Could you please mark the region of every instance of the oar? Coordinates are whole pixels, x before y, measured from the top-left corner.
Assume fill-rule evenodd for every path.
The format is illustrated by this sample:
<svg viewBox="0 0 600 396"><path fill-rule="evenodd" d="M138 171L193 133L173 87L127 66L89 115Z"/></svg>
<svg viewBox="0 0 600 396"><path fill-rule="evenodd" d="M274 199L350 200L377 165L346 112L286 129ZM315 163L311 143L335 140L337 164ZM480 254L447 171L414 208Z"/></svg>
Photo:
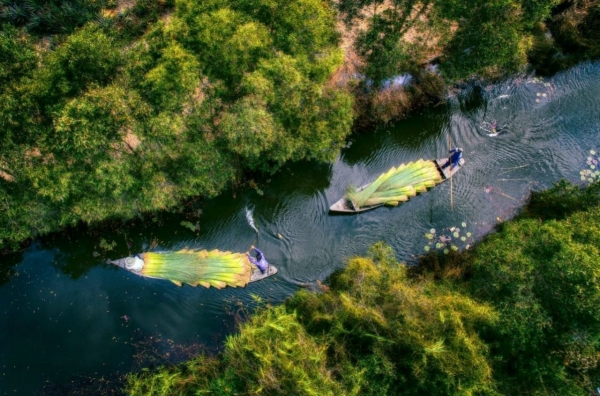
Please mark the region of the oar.
<svg viewBox="0 0 600 396"><path fill-rule="evenodd" d="M449 165L451 174L450 175L450 196L451 210L453 210L453 188L452 175L453 177L452 170L452 164ZM448 133L449 148L449 152L452 148L452 144L450 130ZM450 161L450 158L447 160Z"/></svg>

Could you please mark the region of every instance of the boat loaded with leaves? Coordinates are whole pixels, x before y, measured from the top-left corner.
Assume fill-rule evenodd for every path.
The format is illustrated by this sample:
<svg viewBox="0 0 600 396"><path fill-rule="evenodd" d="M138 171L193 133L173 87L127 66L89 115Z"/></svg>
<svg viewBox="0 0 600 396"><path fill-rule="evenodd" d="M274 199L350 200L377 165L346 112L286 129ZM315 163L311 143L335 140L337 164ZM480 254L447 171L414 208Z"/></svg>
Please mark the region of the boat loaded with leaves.
<svg viewBox="0 0 600 396"><path fill-rule="evenodd" d="M264 279L277 273L277 268L271 265L263 272L252 263L246 254L242 253L224 252L217 250L192 250L184 249L179 251L167 252L148 252L108 262L118 266L138 275L145 277L169 280L179 286L186 284L193 286L201 285L208 288L212 286L219 290L227 286L236 287L245 287L248 283Z"/></svg>
<svg viewBox="0 0 600 396"><path fill-rule="evenodd" d="M404 202L418 193L425 192L430 188L452 177L464 165L464 159L460 159L458 166L447 166L448 157L435 160L425 160L421 159L417 161L391 168L388 172L381 174L373 183L357 188L352 185L348 186L346 195L331 206L329 211L347 213L357 213L385 205L397 206L400 202Z"/></svg>

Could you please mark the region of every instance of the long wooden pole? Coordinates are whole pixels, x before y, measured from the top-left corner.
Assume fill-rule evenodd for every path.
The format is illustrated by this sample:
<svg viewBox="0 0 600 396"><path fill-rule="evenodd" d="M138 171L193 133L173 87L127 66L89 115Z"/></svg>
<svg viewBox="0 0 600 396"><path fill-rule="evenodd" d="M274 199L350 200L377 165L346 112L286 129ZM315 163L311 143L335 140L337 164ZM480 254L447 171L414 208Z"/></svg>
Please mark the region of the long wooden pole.
<svg viewBox="0 0 600 396"><path fill-rule="evenodd" d="M452 169L452 165L450 162L450 166L449 164L451 174L450 177L450 198L451 210L453 210L453 186L452 175L453 177ZM449 151L452 150L452 144L450 130L448 133ZM450 161L450 158L447 160Z"/></svg>

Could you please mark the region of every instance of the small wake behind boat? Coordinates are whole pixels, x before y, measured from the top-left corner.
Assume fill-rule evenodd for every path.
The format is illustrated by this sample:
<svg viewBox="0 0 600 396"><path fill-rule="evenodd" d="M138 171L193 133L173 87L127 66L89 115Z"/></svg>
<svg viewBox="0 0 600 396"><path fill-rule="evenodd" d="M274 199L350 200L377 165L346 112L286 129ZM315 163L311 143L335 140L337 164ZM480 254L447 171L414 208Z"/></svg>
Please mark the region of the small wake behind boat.
<svg viewBox="0 0 600 396"><path fill-rule="evenodd" d="M251 262L246 254L242 253L223 252L216 250L209 251L205 250L192 250L184 249L179 251L167 252L148 252L108 262L140 276L152 278L169 280L179 286L186 284L193 286L213 287L220 289L228 286L233 287L245 287L248 283L264 279L276 274L279 270L274 266L270 264L264 272Z"/></svg>
<svg viewBox="0 0 600 396"><path fill-rule="evenodd" d="M340 213L357 213L369 210L385 205L396 206L401 202L405 202L418 193L426 192L430 188L448 179L458 172L464 163L464 159L460 159L457 166L452 167L447 165L449 158L443 158L434 160L421 160L391 168L388 172L381 175L373 182L357 189L349 187L346 195L331 206L329 211Z"/></svg>

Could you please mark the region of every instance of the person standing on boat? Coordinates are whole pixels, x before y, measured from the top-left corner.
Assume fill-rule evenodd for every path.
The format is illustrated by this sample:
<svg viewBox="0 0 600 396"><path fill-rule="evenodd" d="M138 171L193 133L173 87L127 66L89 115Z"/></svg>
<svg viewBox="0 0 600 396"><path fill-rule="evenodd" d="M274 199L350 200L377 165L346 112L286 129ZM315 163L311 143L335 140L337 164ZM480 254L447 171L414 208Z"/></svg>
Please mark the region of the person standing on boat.
<svg viewBox="0 0 600 396"><path fill-rule="evenodd" d="M451 155L449 159L442 167L442 169L446 168L452 164L451 168L449 169L453 170L454 168L459 166L459 163L462 158L463 149L461 148L456 147L448 152L452 154Z"/></svg>
<svg viewBox="0 0 600 396"><path fill-rule="evenodd" d="M252 257L248 252L246 254L251 263L257 266L261 272L261 273L265 273L269 266L269 264L264 255L259 249L254 247L254 245L252 245L250 249L255 251L256 253L256 258Z"/></svg>

